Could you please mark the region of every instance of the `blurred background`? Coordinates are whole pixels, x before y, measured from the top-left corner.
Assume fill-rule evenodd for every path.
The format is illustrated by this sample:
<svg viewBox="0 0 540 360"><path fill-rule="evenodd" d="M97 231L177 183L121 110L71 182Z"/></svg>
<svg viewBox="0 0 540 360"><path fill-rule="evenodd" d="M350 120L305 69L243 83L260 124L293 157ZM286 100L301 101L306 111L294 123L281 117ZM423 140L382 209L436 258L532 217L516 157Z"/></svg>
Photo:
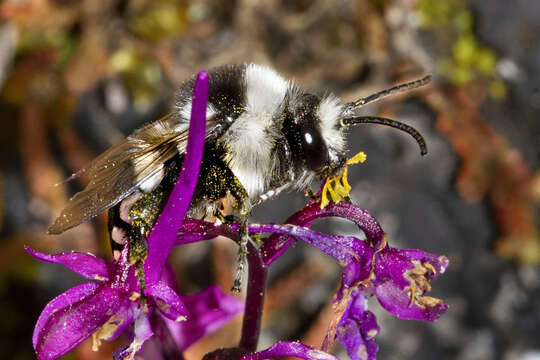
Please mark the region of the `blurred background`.
<svg viewBox="0 0 540 360"><path fill-rule="evenodd" d="M83 280L60 266L38 263L23 251L24 243L44 252L89 251L107 259L110 255L105 214L59 236L47 236L44 231L70 197L87 183L84 176L67 184L61 181L136 128L166 113L176 85L199 70L230 63L254 62L269 66L319 95L330 91L347 102L400 82L433 73L435 80L430 86L364 107L362 113L390 117L411 124L425 135L430 153L422 158L414 141L404 133L375 126L358 127L349 134L350 155L365 150L368 161L349 170L353 201L376 216L389 236L391 246L420 249L448 256L452 262L446 274L433 283L433 296L441 297L452 306L446 315L434 324L397 320L369 300L381 326L379 359L540 360L540 215L540 2L533 0L269 0L193 1L181 0L4 0L0 5L0 229L0 359L32 360L31 335L36 319L48 300ZM299 244L271 268L261 348L278 340L297 339L319 347L331 315L330 303L341 268L315 250ZM172 255L182 292L192 292L216 282L228 291L234 274L236 247L228 240L179 248ZM303 194L288 193L254 210L254 220L279 222L306 204ZM234 346L239 336L240 317L225 329L191 347L186 358L197 359L212 348ZM67 355L65 359L109 359L118 342L105 344L95 353L87 341ZM315 229L336 233L353 233L351 224L330 220L315 224ZM346 358L342 349L335 347L335 353Z"/></svg>

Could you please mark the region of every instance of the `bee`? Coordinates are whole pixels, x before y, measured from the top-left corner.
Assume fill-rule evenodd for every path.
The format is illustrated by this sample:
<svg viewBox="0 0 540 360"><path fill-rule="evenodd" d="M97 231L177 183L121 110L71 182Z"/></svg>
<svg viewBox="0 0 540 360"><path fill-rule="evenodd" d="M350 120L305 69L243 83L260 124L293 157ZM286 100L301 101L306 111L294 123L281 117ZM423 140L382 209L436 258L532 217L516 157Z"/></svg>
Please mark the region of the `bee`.
<svg viewBox="0 0 540 360"><path fill-rule="evenodd" d="M220 66L209 71L209 91L206 119L205 145L197 187L188 211L188 216L199 219L238 222L242 234L239 267L233 288L238 290L248 241L247 222L252 207L274 197L286 189L306 190L315 179L323 180L342 173L346 165L346 129L352 125L372 123L390 126L409 133L419 144L422 156L427 153L426 144L421 134L409 125L391 119L358 115L356 110L366 104L395 93L419 87L430 81L429 77L393 87L343 105L334 95L318 96L305 91L269 68L254 64ZM179 174L186 148L195 76L181 84L176 94L175 105L169 114L136 130L122 141L99 156L86 168L73 175L72 179L86 171L90 178L88 185L70 199L67 205L48 230L48 234L58 234L91 219L105 210L109 210L109 229L112 247L117 251L129 241L131 262L141 264L144 260L147 250L146 239L165 204Z"/></svg>

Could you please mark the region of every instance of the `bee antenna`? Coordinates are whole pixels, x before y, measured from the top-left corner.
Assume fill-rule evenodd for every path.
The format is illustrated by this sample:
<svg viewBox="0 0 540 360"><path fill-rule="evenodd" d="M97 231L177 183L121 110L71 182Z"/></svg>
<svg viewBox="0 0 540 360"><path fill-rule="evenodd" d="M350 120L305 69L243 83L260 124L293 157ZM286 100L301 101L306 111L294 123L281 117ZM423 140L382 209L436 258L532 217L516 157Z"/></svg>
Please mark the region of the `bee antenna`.
<svg viewBox="0 0 540 360"><path fill-rule="evenodd" d="M389 88L359 99L355 101L348 103L344 105L344 111L346 112L350 111L355 108L360 107L372 102L377 101L391 95L398 93L407 91L423 86L427 84L431 81L432 77L431 75L427 75L420 79L402 84Z"/></svg>
<svg viewBox="0 0 540 360"><path fill-rule="evenodd" d="M419 146L421 151L422 156L427 154L427 148L426 143L421 133L411 126L401 122L394 120L386 118L381 117L365 116L360 117L346 118L341 119L342 126L346 126L369 123L378 124L387 126L395 128L405 132L411 135L415 139Z"/></svg>

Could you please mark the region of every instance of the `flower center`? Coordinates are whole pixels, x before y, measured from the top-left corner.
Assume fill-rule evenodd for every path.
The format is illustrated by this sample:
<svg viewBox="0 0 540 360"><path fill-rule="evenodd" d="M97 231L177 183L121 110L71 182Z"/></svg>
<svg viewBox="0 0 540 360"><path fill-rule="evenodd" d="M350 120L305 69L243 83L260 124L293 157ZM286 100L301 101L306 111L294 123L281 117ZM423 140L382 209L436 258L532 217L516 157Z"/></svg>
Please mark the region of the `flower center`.
<svg viewBox="0 0 540 360"><path fill-rule="evenodd" d="M411 307L415 304L423 308L436 306L437 305L442 304L442 300L428 296L424 296L422 295L431 290L430 280L429 275L437 273L436 269L429 263L420 263L420 261L414 260L412 262L414 266L412 269L405 271L404 276L410 283L410 285L404 289L408 292L410 299L409 307Z"/></svg>

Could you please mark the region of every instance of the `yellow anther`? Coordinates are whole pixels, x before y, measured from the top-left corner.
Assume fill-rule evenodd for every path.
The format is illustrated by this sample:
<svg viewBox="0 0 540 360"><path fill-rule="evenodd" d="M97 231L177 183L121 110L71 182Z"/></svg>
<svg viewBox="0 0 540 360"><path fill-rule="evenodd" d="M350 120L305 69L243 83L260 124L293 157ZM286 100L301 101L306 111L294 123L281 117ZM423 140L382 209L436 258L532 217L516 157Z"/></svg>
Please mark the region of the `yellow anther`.
<svg viewBox="0 0 540 360"><path fill-rule="evenodd" d="M353 164L362 163L367 159L367 155L363 152L359 152L351 158L347 160L346 164L349 165Z"/></svg>
<svg viewBox="0 0 540 360"><path fill-rule="evenodd" d="M343 199L347 197L352 188L348 182L347 178L348 174L348 166L353 164L362 163L366 160L366 154L363 152L359 152L351 158L347 160L345 166L343 170L339 175L332 177L327 178L322 191L321 198L321 209L328 205L330 201L328 197L328 192L332 201L336 203Z"/></svg>

